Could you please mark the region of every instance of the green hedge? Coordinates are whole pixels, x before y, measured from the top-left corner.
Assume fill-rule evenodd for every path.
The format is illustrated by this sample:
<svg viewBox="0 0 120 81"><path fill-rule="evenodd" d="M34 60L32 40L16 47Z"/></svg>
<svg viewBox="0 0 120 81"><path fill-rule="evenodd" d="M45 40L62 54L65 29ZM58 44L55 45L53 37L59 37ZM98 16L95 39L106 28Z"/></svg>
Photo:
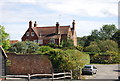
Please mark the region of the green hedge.
<svg viewBox="0 0 120 81"><path fill-rule="evenodd" d="M91 58L91 63L95 63L104 64L113 64L120 63L119 55L118 54L120 53L116 52L107 51L106 53L98 53L94 54Z"/></svg>

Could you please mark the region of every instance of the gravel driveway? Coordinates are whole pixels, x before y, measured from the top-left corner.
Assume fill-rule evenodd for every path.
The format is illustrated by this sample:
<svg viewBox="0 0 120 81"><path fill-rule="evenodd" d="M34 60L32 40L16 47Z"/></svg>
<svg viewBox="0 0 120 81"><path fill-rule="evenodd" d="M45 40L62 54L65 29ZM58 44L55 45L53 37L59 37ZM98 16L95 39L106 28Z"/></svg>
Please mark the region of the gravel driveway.
<svg viewBox="0 0 120 81"><path fill-rule="evenodd" d="M92 64L97 67L98 71L95 77L93 78L96 79L118 79L118 72L120 75L120 69L118 69L118 64L102 65L104 64Z"/></svg>

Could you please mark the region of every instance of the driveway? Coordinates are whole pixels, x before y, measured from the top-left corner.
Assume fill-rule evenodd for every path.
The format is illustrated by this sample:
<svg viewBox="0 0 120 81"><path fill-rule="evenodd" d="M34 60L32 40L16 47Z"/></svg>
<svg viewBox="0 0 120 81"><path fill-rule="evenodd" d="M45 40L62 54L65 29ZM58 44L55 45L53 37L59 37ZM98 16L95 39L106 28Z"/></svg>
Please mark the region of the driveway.
<svg viewBox="0 0 120 81"><path fill-rule="evenodd" d="M92 64L97 67L98 71L96 75L94 75L96 76L92 78L94 79L118 79L118 72L120 75L120 69L118 69L118 64L102 65L104 64Z"/></svg>

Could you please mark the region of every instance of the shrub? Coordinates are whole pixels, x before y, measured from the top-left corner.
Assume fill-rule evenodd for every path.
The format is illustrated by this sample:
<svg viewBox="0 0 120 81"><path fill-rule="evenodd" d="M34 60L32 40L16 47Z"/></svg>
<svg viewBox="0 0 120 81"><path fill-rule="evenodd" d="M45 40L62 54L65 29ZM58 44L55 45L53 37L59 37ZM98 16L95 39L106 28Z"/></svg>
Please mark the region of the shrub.
<svg viewBox="0 0 120 81"><path fill-rule="evenodd" d="M120 58L119 60L118 52L107 51L106 53L99 53L95 54L92 58L91 56L91 63L95 63L106 64L113 64L120 63Z"/></svg>
<svg viewBox="0 0 120 81"><path fill-rule="evenodd" d="M118 45L115 41L109 40L106 40L102 41L97 41L91 42L89 46L88 46L83 50L86 52L101 52L112 51L117 52L118 50Z"/></svg>
<svg viewBox="0 0 120 81"><path fill-rule="evenodd" d="M79 45L75 47L77 48L76 49L82 52L83 51L83 47Z"/></svg>
<svg viewBox="0 0 120 81"><path fill-rule="evenodd" d="M40 46L38 52L36 53L41 54L47 54L50 50L54 49L48 46Z"/></svg>
<svg viewBox="0 0 120 81"><path fill-rule="evenodd" d="M54 68L56 69L65 70L78 70L79 68L80 72L78 73L81 73L81 70L83 66L90 63L90 59L89 55L84 53L77 50L67 49L69 50L64 51L60 49L54 49L50 51L49 54L51 60ZM73 76L76 77L76 74L75 76L76 72L75 73L74 71Z"/></svg>

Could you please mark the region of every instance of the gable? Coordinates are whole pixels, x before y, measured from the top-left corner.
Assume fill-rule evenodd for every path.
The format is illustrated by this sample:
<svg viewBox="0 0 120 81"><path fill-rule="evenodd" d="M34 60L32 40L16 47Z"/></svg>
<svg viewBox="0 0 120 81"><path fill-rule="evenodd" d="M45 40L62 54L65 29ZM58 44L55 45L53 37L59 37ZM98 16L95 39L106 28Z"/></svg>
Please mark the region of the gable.
<svg viewBox="0 0 120 81"><path fill-rule="evenodd" d="M27 37L31 36L31 32L34 32L34 34L37 38L38 36L34 30L33 28L28 28L26 32L25 33L22 38L22 40L24 36L25 38L27 36L27 32L29 32L29 36Z"/></svg>

